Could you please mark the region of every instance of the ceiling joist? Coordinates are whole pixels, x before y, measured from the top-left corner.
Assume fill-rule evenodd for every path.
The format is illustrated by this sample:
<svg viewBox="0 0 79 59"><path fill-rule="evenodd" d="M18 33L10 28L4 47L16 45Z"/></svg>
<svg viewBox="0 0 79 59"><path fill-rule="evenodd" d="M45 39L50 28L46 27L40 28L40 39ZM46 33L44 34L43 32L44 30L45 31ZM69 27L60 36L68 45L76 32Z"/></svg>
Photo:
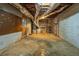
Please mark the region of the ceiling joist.
<svg viewBox="0 0 79 59"><path fill-rule="evenodd" d="M34 18L29 11L22 6L18 3L12 3L14 4L10 4L12 5L21 11L21 13L22 13L26 16L32 19L34 19Z"/></svg>
<svg viewBox="0 0 79 59"><path fill-rule="evenodd" d="M39 17L38 20L41 20L46 18L52 15L59 13L64 10L64 9L68 7L68 5L66 5L64 6L59 9L52 12L47 15Z"/></svg>

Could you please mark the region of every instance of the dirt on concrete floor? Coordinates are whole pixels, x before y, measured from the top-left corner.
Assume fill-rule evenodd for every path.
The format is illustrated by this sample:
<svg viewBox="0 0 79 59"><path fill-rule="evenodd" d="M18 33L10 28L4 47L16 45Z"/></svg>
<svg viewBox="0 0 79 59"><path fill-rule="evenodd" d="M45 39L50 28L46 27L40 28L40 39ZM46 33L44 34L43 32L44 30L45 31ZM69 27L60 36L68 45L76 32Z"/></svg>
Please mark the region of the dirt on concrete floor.
<svg viewBox="0 0 79 59"><path fill-rule="evenodd" d="M3 55L8 56L41 56L39 55L44 56L42 55L51 56L79 56L79 49L75 47L69 43L63 40L54 41L50 41L42 40L43 39L39 40L33 40L33 38L26 37L24 38L23 39L16 42L1 50L0 51L0 55L5 56Z"/></svg>

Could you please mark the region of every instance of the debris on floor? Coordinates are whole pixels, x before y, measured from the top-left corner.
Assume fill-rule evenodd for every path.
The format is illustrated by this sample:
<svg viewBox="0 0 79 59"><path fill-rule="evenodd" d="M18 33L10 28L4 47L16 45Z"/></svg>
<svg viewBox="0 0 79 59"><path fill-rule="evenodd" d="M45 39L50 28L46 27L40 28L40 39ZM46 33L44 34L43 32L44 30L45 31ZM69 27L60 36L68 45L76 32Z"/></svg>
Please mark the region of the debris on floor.
<svg viewBox="0 0 79 59"><path fill-rule="evenodd" d="M0 55L9 55L13 56L11 55L16 56L14 55L19 56L45 56L43 55L48 56L70 56L77 55L75 56L79 55L79 49L75 47L69 43L63 40L54 41L50 41L42 40L43 39L40 40L36 39L38 40L33 40L33 38L28 37L24 37L24 38L14 43L13 43L7 47L1 50L0 51Z"/></svg>

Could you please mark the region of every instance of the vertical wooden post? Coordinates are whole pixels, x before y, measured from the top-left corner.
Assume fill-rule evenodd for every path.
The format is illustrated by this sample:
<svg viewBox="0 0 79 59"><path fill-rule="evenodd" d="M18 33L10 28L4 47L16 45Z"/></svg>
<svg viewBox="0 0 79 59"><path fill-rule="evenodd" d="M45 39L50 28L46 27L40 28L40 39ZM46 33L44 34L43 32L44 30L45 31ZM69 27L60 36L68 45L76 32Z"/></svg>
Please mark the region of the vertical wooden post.
<svg viewBox="0 0 79 59"><path fill-rule="evenodd" d="M22 35L23 37L26 33L26 16L24 14L22 17Z"/></svg>
<svg viewBox="0 0 79 59"><path fill-rule="evenodd" d="M30 19L29 18L25 19L27 20L26 29L27 27L27 36L31 34L32 30L32 24L30 23L32 23Z"/></svg>
<svg viewBox="0 0 79 59"><path fill-rule="evenodd" d="M59 36L59 22L56 18L53 22L53 33L58 36Z"/></svg>

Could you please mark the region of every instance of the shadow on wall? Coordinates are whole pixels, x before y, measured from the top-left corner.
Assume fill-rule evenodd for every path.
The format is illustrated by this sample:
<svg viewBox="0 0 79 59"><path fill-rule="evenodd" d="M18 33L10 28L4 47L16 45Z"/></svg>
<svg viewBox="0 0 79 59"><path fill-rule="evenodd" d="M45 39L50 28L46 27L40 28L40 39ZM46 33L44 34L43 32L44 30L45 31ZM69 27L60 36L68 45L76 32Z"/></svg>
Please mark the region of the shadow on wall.
<svg viewBox="0 0 79 59"><path fill-rule="evenodd" d="M79 12L70 17L62 21L60 21L59 26L59 35L63 37L64 39L65 40L69 42L78 48L79 48Z"/></svg>
<svg viewBox="0 0 79 59"><path fill-rule="evenodd" d="M18 40L21 36L21 32L17 32L15 33L3 35L0 36L0 49L7 47L9 44L14 42Z"/></svg>

